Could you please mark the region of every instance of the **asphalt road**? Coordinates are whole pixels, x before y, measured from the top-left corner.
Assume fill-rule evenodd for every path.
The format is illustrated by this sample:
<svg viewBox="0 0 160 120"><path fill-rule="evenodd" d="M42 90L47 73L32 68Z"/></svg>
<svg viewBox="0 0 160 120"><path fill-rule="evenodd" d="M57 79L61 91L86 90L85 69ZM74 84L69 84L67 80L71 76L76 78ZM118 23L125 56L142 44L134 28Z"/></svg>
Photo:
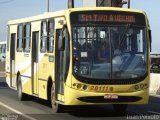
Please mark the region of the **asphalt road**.
<svg viewBox="0 0 160 120"><path fill-rule="evenodd" d="M115 113L114 112L111 105L99 106L85 106L81 107L69 108L64 112L66 113L59 113L55 114L45 100L38 99L33 97L29 100L25 101L19 101L17 96L17 92L11 89L6 85L5 80L4 78L0 78L0 120L9 120L10 117L13 120L41 120L92 120L108 120L106 119L113 120L126 120L139 119L144 120L148 119L148 120L152 119L156 120L156 119L160 120L160 96L150 96L150 100L148 105L129 105L126 115L122 115L120 116Z"/></svg>

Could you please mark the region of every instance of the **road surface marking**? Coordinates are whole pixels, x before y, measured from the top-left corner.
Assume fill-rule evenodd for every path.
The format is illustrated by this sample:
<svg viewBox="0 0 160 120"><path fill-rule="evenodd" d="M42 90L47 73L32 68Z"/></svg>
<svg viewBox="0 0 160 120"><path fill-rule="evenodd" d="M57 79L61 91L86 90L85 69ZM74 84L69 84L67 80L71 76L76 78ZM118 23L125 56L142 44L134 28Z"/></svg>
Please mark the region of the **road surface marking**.
<svg viewBox="0 0 160 120"><path fill-rule="evenodd" d="M30 120L38 120L36 119L31 117L27 115L26 115L23 113L14 109L15 108L12 108L1 102L0 101L0 105L18 114Z"/></svg>
<svg viewBox="0 0 160 120"><path fill-rule="evenodd" d="M160 115L160 113L152 111L147 111L150 113L152 113Z"/></svg>

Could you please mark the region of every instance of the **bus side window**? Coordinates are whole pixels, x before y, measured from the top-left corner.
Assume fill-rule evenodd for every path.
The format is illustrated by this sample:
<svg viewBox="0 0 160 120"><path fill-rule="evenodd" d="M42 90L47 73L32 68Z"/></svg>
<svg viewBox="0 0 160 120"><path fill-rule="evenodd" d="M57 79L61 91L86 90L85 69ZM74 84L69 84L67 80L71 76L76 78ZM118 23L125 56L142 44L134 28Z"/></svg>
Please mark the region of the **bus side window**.
<svg viewBox="0 0 160 120"><path fill-rule="evenodd" d="M46 49L47 35L47 21L42 21L41 26L41 46L40 51L44 53L45 51L46 53Z"/></svg>
<svg viewBox="0 0 160 120"><path fill-rule="evenodd" d="M19 24L18 27L18 31L17 44L17 50L18 52L22 52L23 48L23 24Z"/></svg>
<svg viewBox="0 0 160 120"><path fill-rule="evenodd" d="M55 23L54 19L52 19L48 21L48 33L47 46L47 51L49 52L53 52L54 48L54 31Z"/></svg>
<svg viewBox="0 0 160 120"><path fill-rule="evenodd" d="M29 23L25 25L24 26L24 51L26 52L30 52L30 44L31 30L31 24Z"/></svg>

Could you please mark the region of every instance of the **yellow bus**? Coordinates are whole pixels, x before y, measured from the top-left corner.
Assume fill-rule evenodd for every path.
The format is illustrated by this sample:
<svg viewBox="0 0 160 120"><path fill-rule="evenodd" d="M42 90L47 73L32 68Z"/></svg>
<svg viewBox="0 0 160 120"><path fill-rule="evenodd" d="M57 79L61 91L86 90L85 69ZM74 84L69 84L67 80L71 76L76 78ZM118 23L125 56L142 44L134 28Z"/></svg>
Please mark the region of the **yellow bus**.
<svg viewBox="0 0 160 120"><path fill-rule="evenodd" d="M53 110L56 112L60 112L64 110L66 106L73 105L90 105L113 104L113 108L117 111L121 112L126 110L128 104L147 104L149 97L149 57L151 38L151 32L146 14L145 12L132 9L109 7L94 7L90 8L72 8L56 12L51 12L36 16L10 21L8 23L6 62L6 81L10 87L18 91L18 96L20 100L24 100L27 95L35 96L47 100L51 102Z"/></svg>

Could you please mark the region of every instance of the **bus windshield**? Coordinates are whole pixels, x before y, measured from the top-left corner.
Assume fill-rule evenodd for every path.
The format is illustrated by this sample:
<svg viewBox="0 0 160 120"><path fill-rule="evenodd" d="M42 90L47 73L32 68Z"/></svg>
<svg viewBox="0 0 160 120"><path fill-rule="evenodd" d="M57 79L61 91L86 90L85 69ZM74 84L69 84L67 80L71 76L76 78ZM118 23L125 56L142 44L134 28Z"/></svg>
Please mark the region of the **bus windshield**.
<svg viewBox="0 0 160 120"><path fill-rule="evenodd" d="M120 25L114 26L100 26L96 25L96 26L92 24L93 25L85 26L86 25L82 26L83 25L77 26L72 26L73 51L73 70L75 75L78 76L93 79L127 79L141 77L146 73L147 59L147 55L146 32L146 28L144 27L137 26L128 24L119 26Z"/></svg>

